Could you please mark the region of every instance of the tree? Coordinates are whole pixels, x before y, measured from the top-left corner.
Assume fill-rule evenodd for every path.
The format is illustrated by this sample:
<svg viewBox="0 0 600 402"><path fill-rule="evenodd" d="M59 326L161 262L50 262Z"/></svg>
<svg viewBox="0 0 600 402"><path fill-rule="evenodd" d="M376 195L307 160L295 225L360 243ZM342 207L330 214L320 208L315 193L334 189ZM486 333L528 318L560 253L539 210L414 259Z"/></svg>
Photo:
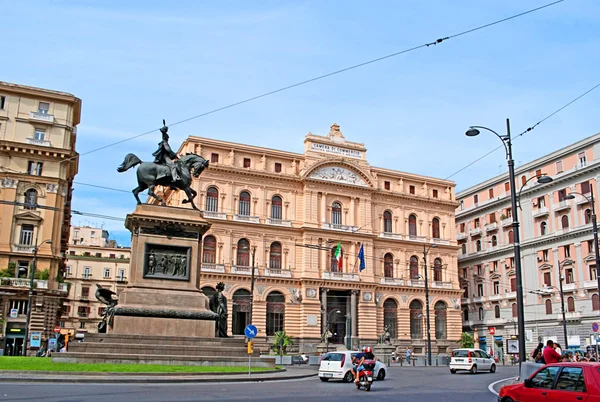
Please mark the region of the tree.
<svg viewBox="0 0 600 402"><path fill-rule="evenodd" d="M461 348L473 348L474 346L474 338L472 334L467 332L462 332L461 337L457 342L457 344L459 344Z"/></svg>
<svg viewBox="0 0 600 402"><path fill-rule="evenodd" d="M0 277L3 278L14 278L15 276L16 263L14 262L9 262L7 268L3 270L0 271Z"/></svg>
<svg viewBox="0 0 600 402"><path fill-rule="evenodd" d="M293 340L283 331L279 331L274 334L273 341L271 348L276 354L280 354L280 345L282 345L283 353L285 355L287 347L294 344Z"/></svg>

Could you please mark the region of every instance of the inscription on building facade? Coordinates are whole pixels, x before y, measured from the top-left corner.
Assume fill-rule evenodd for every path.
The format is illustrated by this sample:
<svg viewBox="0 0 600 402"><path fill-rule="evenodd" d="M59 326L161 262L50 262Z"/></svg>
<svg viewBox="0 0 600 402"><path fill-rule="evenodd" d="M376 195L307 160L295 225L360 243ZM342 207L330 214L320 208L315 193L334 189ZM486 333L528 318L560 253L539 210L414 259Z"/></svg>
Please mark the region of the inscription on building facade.
<svg viewBox="0 0 600 402"><path fill-rule="evenodd" d="M312 143L312 150L315 151L331 154L360 159L362 159L362 152L346 148L339 147L325 144L316 143Z"/></svg>

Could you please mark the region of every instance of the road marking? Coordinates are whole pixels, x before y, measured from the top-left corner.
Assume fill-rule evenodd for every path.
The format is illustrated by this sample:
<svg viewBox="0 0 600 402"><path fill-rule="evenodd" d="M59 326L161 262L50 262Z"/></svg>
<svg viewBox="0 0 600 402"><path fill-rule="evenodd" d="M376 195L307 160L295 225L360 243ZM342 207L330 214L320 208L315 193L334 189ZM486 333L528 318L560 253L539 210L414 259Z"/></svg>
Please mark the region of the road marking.
<svg viewBox="0 0 600 402"><path fill-rule="evenodd" d="M492 383L488 385L488 390L497 396L500 395L495 390L493 387L497 384L505 381L517 379L519 377L509 377L511 378L502 379Z"/></svg>

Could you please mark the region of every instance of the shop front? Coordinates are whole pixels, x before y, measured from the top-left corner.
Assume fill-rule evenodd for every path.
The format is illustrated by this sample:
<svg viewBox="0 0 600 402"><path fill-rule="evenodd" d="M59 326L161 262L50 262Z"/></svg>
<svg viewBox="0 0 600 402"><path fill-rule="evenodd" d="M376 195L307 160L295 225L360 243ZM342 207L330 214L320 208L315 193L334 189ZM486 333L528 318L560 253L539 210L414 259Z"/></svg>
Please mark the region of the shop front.
<svg viewBox="0 0 600 402"><path fill-rule="evenodd" d="M23 356L23 348L25 336L25 323L13 322L8 322L6 328L6 333L5 331L3 350L4 348L4 356Z"/></svg>

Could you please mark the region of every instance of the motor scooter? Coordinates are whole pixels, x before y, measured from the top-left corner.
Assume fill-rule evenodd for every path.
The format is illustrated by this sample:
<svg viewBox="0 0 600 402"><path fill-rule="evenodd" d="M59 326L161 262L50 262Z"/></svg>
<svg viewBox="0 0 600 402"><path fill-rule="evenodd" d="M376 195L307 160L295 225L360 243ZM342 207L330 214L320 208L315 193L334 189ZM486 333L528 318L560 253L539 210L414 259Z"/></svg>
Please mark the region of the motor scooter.
<svg viewBox="0 0 600 402"><path fill-rule="evenodd" d="M364 368L359 374L359 381L355 383L357 389L361 389L361 387L365 389L365 391L370 392L373 381L373 372L375 365L375 361L371 360L366 360L362 363Z"/></svg>

